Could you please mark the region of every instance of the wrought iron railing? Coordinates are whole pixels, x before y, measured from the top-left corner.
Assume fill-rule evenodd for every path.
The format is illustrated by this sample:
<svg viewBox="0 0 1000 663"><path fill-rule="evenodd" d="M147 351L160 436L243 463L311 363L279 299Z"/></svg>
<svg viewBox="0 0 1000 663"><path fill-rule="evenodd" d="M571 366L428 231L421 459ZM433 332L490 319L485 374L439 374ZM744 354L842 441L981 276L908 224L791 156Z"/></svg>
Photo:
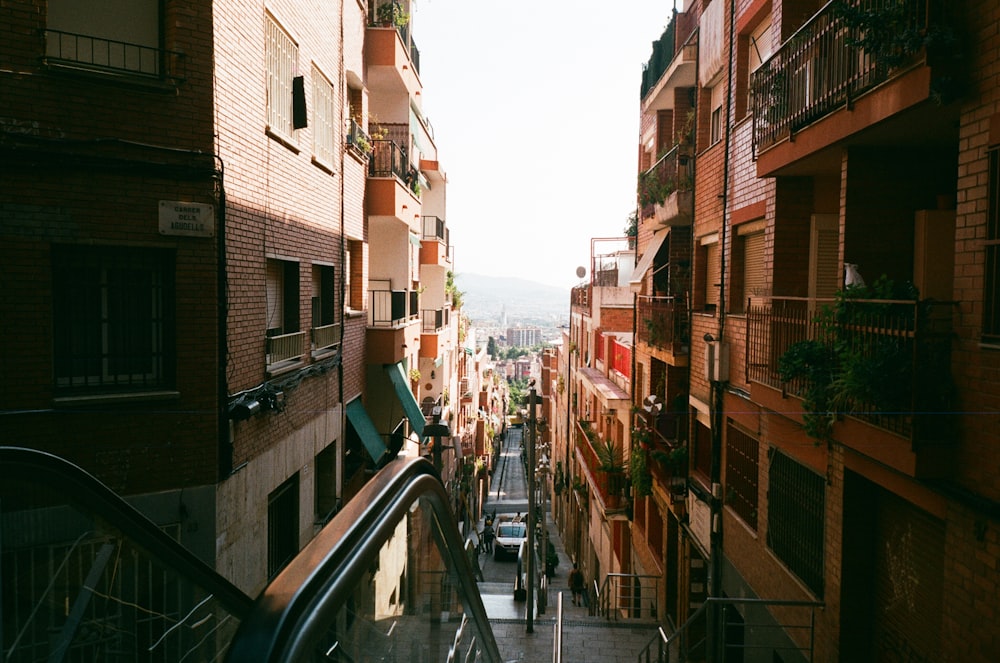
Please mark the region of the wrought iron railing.
<svg viewBox="0 0 1000 663"><path fill-rule="evenodd" d="M305 351L305 331L270 336L266 337L266 363L269 368L281 363L300 360Z"/></svg>
<svg viewBox="0 0 1000 663"><path fill-rule="evenodd" d="M349 121L348 130L346 136L346 142L347 146L356 150L366 157L371 155L373 148L372 139L355 119L351 118Z"/></svg>
<svg viewBox="0 0 1000 663"><path fill-rule="evenodd" d="M395 142L390 140L373 140L373 152L369 164L369 176L374 177L397 177L405 182L409 181L411 168L404 149Z"/></svg>
<svg viewBox="0 0 1000 663"><path fill-rule="evenodd" d="M154 77L168 76L174 78L183 78L181 67L183 60L182 53L144 45L57 30L45 29L45 62L83 66L94 70Z"/></svg>
<svg viewBox="0 0 1000 663"><path fill-rule="evenodd" d="M435 239L447 244L449 240L449 231L444 220L436 216L428 216L426 215L422 217L422 238L429 240Z"/></svg>
<svg viewBox="0 0 1000 663"><path fill-rule="evenodd" d="M658 159L656 163L639 175L639 198L644 217L652 215L656 205L662 205L669 196L676 191L690 191L693 182L690 167L691 161L687 146L676 144Z"/></svg>
<svg viewBox="0 0 1000 663"><path fill-rule="evenodd" d="M847 300L769 297L748 299L746 346L746 380L801 396L809 386L807 378L799 376L783 381L780 370L781 357L794 346L810 340L829 349L831 366L841 377L850 375L855 383L865 379L866 384L839 383L844 395L839 403L841 411L884 429L915 439L914 423L918 415L940 415L948 407L953 302L898 300ZM939 419L925 418L919 423L929 437Z"/></svg>
<svg viewBox="0 0 1000 663"><path fill-rule="evenodd" d="M897 75L901 71L900 60L915 62L921 53L869 52L863 49L864 30L848 21L838 9L841 1L829 3L782 44L772 57L753 73L750 86L750 105L753 116L753 140L755 153L768 148L800 128L851 103L852 99ZM876 17L881 12L892 12L892 20L905 30L922 31L927 25L928 0L851 0L846 3Z"/></svg>
<svg viewBox="0 0 1000 663"><path fill-rule="evenodd" d="M671 297L647 296L637 296L637 315L636 334L638 341L658 348L679 351L681 347L687 346L689 333L687 311L682 300Z"/></svg>

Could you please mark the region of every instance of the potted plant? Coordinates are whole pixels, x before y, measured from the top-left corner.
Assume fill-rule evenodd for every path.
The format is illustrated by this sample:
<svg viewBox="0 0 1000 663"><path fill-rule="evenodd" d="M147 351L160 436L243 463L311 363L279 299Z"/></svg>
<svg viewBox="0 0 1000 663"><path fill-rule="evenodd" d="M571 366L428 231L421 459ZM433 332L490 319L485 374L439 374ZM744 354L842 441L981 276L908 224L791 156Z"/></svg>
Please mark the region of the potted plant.
<svg viewBox="0 0 1000 663"><path fill-rule="evenodd" d="M635 496L640 497L652 494L652 478L647 465L647 452L637 446L633 446L630 459L629 466L632 484Z"/></svg>
<svg viewBox="0 0 1000 663"><path fill-rule="evenodd" d="M401 4L394 0L389 2L384 2L376 9L377 20L380 25L384 27L390 27L401 28L408 24L409 18L409 14L405 12Z"/></svg>

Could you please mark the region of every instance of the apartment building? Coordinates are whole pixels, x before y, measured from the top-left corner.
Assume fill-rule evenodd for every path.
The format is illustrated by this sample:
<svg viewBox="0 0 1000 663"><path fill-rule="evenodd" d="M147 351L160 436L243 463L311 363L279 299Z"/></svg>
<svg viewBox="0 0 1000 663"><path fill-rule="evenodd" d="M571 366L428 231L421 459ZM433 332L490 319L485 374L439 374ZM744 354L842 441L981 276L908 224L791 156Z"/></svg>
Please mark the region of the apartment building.
<svg viewBox="0 0 1000 663"><path fill-rule="evenodd" d="M452 310L451 253L445 217L445 182L429 128L419 113L419 55L411 38L410 6L397 3L335 2L316 7L292 0L207 3L194 0L128 3L111 0L84 15L68 2L53 0L40 5L16 2L0 10L11 35L0 48L4 94L0 100L0 146L5 185L0 192L0 222L7 289L1 314L11 332L2 356L6 372L28 379L4 386L3 443L41 448L81 465L141 509L249 594L257 593L379 467L401 452L421 454L424 419L418 397L447 404L447 393L457 393L458 318Z"/></svg>
<svg viewBox="0 0 1000 663"><path fill-rule="evenodd" d="M676 626L698 609L705 596L796 603L764 610L734 601L728 607L718 647L763 646L779 660L994 659L998 656L996 570L1000 494L990 468L995 467L995 351L996 267L992 252L997 200L998 101L991 85L997 66L997 9L921 0L862 2L692 0L681 5L644 73L640 159L636 337L633 403L647 432L653 409L675 413L676 396L686 403L686 415L671 416L661 444L687 449L687 482L665 483L653 473L651 502L665 514L665 534L640 547L651 520L635 517L632 538L637 563L661 564L667 588L665 616ZM670 327L677 310L643 314L644 297L686 291L690 314L673 346L661 347L643 319ZM687 102L693 103L691 158L684 153L688 123L677 124ZM675 241L690 245L689 258L670 256ZM670 378L686 368L688 376L676 384ZM681 510L672 495L686 493Z"/></svg>
<svg viewBox="0 0 1000 663"><path fill-rule="evenodd" d="M562 504L552 507L568 551L587 578L599 579L610 573L631 573L626 469L630 452L632 324L632 296L628 281L635 267L635 253L627 238L594 238L591 243L589 278L571 290L570 324L561 347L568 350L564 389L545 387L542 413L548 411L547 419L562 427L562 437L552 434L553 486L554 503L562 499ZM565 407L562 413L551 411L555 402ZM552 398L562 390L567 396Z"/></svg>

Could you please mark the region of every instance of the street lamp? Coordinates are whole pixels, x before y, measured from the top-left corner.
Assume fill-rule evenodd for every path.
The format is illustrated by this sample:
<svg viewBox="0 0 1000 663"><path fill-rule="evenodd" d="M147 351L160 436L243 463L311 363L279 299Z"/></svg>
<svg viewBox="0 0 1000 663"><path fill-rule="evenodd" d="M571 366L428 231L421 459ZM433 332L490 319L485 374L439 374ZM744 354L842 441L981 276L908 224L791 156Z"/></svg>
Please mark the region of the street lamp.
<svg viewBox="0 0 1000 663"><path fill-rule="evenodd" d="M549 473L550 475L550 462L546 449L540 453L542 453L535 471L541 480L541 484L540 488L541 494L540 500L541 522L541 562L544 575L547 571L548 549L548 542L546 522L546 489ZM547 596L540 593L539 598L539 613L544 614L547 602ZM545 447L548 445L541 445Z"/></svg>

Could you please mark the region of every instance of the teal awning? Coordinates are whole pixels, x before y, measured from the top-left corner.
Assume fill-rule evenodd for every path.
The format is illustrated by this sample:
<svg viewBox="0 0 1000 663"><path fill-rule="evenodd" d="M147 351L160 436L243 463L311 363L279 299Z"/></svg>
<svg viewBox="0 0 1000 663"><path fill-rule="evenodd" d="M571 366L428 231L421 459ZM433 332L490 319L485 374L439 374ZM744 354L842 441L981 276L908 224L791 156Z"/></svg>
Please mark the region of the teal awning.
<svg viewBox="0 0 1000 663"><path fill-rule="evenodd" d="M420 236L414 233L409 233L409 242L415 246L420 247L422 242Z"/></svg>
<svg viewBox="0 0 1000 663"><path fill-rule="evenodd" d="M346 412L348 420L355 430L375 464L378 465L388 449L359 398L346 405Z"/></svg>
<svg viewBox="0 0 1000 663"><path fill-rule="evenodd" d="M420 436L423 432L425 421L425 417L410 388L407 376L401 362L384 365L384 369L393 384L395 390L413 430Z"/></svg>

